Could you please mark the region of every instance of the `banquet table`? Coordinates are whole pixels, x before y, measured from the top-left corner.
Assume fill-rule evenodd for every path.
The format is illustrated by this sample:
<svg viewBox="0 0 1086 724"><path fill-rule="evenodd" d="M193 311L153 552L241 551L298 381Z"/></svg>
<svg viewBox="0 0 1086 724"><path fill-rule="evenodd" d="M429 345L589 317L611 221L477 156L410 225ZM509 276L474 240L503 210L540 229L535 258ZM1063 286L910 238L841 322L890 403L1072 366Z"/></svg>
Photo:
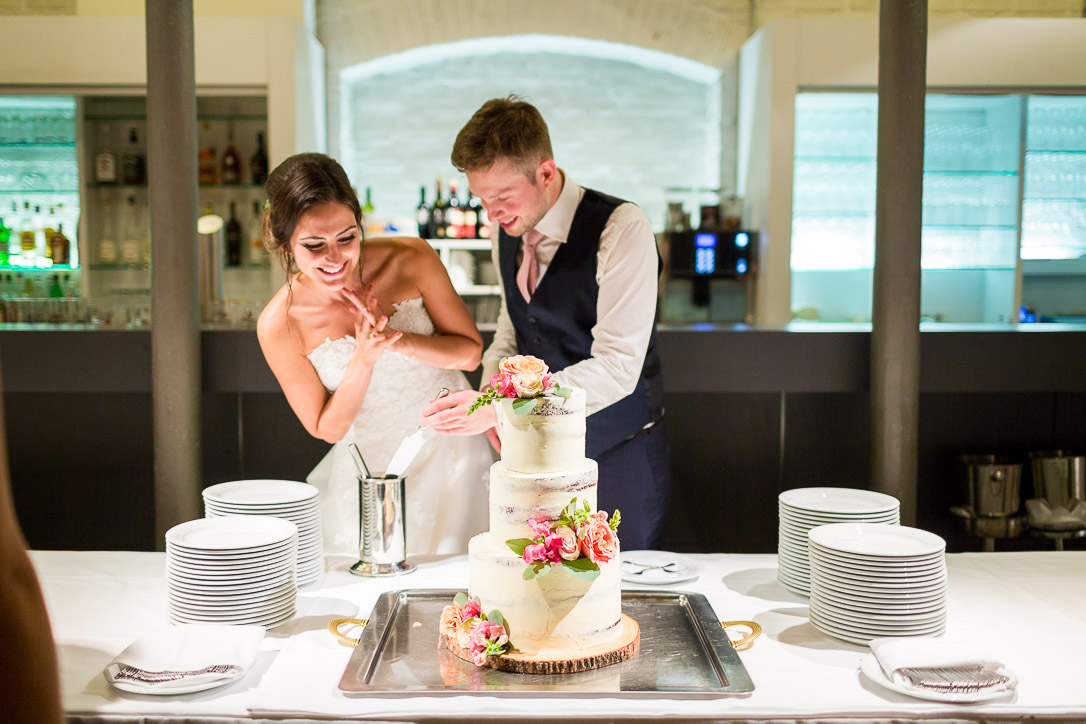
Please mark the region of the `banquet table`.
<svg viewBox="0 0 1086 724"><path fill-rule="evenodd" d="M766 554L708 554L688 556L698 569L699 577L666 588L703 594L720 620L749 620L760 624L764 633L740 657L756 688L750 695L713 698L547 695L497 696L483 692L436 695L371 696L342 693L337 686L352 652L328 632L327 623L342 616L366 618L383 592L405 589L464 589L467 581L467 556L413 558L419 568L406 576L362 579L347 572L352 560L328 558L323 579L300 589L297 615L266 634L255 664L243 679L219 688L168 697L125 693L110 686L101 672L109 661L140 635L168 626L164 553L31 551L42 586L59 655L63 707L72 722L231 722L363 719L387 721L552 719L798 722L879 721L1086 721L1086 685L1081 653L1086 651L1086 552L948 553L947 635L981 642L1017 674L1020 684L1013 694L983 703L955 704L922 700L884 689L858 670L869 649L820 634L808 620L807 599L789 592L777 580L777 556ZM623 584L626 590L658 588Z"/></svg>

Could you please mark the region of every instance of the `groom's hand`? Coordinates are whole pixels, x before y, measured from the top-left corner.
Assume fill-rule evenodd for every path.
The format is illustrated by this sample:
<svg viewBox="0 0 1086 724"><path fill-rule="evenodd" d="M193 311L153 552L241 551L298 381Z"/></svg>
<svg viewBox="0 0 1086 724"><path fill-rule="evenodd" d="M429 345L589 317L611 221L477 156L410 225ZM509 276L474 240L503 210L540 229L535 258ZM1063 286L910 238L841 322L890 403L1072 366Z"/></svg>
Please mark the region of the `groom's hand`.
<svg viewBox="0 0 1086 724"><path fill-rule="evenodd" d="M478 434L496 427L496 416L493 404L481 406L469 415L468 411L471 405L482 393L471 390L460 390L433 401L423 408L421 424L443 434L466 435Z"/></svg>

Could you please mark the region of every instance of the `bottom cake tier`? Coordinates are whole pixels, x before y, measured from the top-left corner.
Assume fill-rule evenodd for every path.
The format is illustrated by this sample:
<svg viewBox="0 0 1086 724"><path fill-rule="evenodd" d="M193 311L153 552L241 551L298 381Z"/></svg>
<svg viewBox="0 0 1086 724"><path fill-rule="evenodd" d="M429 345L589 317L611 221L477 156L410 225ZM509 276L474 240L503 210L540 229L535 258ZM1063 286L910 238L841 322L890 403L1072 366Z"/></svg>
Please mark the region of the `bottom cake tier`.
<svg viewBox="0 0 1086 724"><path fill-rule="evenodd" d="M527 564L508 548L504 540L489 532L474 536L469 542L469 596L479 598L484 613L497 609L505 619L510 640L516 649L524 653L573 658L586 648L609 644L621 636L621 584L619 555L600 567L600 575L591 581L573 575L560 565L553 565L546 575L527 580L522 577Z"/></svg>

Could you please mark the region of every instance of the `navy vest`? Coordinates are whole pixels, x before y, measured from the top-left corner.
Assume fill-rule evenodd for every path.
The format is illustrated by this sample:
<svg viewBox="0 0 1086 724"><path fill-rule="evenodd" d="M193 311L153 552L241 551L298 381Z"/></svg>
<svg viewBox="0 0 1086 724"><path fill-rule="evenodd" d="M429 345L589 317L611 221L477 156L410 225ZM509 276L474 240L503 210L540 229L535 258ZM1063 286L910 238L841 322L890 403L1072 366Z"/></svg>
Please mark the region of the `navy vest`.
<svg viewBox="0 0 1086 724"><path fill-rule="evenodd" d="M499 262L508 313L515 329L518 353L540 357L554 373L591 356L592 330L596 323L599 286L596 280L597 254L601 234L612 213L623 201L586 188L584 195L575 213L566 243L560 245L529 302L525 301L516 283L516 256L522 240L499 230ZM663 399L661 366L656 347L655 319L642 369L634 391L626 397L587 417L586 456L593 458L635 435L647 424L660 418L663 411ZM662 263L658 257L658 272Z"/></svg>

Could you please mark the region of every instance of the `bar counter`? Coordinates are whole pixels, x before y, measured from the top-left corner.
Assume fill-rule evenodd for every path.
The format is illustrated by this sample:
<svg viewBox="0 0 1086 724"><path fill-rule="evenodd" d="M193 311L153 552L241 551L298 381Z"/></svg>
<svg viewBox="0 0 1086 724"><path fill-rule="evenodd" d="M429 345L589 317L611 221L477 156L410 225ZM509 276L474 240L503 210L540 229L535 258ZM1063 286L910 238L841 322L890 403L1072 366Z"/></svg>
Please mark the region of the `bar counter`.
<svg viewBox="0 0 1086 724"><path fill-rule="evenodd" d="M810 625L807 599L789 593L776 579L776 555L691 555L700 577L666 588L704 594L720 620L752 620L765 631L740 657L755 687L747 697L687 699L675 695L655 697L540 695L499 696L489 692L458 692L432 696L346 696L337 687L351 653L325 629L329 621L342 617L367 617L379 595L385 591L433 588L463 590L467 579L467 556L420 558L417 572L389 579L361 579L346 572L351 560L328 558L324 579L301 589L296 617L267 633L253 668L242 680L217 689L174 696L133 695L111 688L101 673L106 664L141 634L167 626L165 553L33 551L32 558L43 586L60 661L63 704L71 722L242 722L276 720L351 719L434 721L584 720L621 721L648 720L794 722L857 722L933 720L944 722L1086 721L1086 694L1077 657L1086 644L1086 552L976 553L948 555L947 635L979 642L1016 674L1020 683L1015 693L983 703L955 704L922 700L891 691L872 682L857 668L870 649L826 636ZM623 584L627 588L647 590L654 587Z"/></svg>
<svg viewBox="0 0 1086 724"><path fill-rule="evenodd" d="M661 325L657 338L665 376L665 427L671 443L673 491L663 546L680 551L775 552L776 495L790 488L815 486L868 487L870 434L868 382L870 325L798 323L776 328L718 325ZM154 550L153 531L150 331L0 326L0 351L16 505L32 548ZM1005 454L1023 460L1032 450L1086 450L1086 325L959 325L921 324L921 387L917 525L946 537L950 551L980 550L982 540L969 536L948 509L966 502L956 456L977 453ZM329 446L308 436L290 409L263 358L253 329L207 329L202 333L203 387L201 452L205 484L256 477L303 480ZM78 516L76 510L100 511L104 492L123 503L125 526L109 525L108 516ZM999 542L1000 549L1046 549L1052 543L1023 537ZM52 503L59 494L72 505L59 512ZM1022 500L1034 497L1024 472Z"/></svg>

